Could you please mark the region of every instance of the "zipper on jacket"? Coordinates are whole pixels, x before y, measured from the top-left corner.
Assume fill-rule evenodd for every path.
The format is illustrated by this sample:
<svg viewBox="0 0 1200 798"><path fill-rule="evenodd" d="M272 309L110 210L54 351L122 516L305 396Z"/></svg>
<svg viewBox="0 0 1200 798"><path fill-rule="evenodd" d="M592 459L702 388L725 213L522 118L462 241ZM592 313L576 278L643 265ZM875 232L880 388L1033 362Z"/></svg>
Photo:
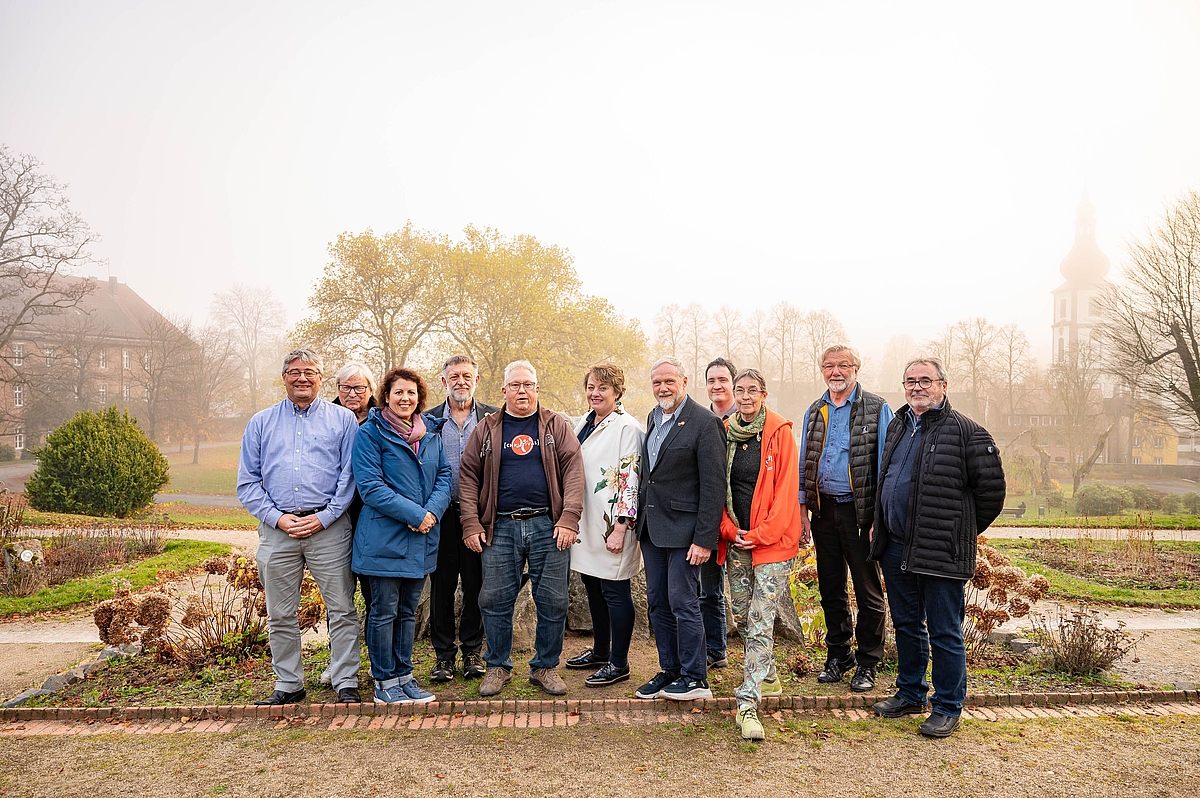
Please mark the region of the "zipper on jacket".
<svg viewBox="0 0 1200 798"><path fill-rule="evenodd" d="M904 554L901 564L901 570L906 571L912 551L912 544L915 539L915 526L917 503L914 499L919 495L924 473L924 444L927 433L923 432L922 448L918 450L916 468L917 477L910 490L909 515L905 538ZM932 424L926 431L932 432ZM935 444L930 443L930 452ZM915 436L916 428L911 435Z"/></svg>

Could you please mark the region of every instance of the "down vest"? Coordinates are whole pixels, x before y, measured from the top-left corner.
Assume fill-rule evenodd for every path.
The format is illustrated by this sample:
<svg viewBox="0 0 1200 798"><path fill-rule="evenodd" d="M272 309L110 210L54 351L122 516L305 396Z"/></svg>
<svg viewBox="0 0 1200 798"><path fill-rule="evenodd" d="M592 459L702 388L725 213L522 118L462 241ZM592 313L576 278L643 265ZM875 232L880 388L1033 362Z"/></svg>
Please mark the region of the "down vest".
<svg viewBox="0 0 1200 798"><path fill-rule="evenodd" d="M923 413L921 447L914 462L902 567L906 572L966 580L975 573L977 535L984 531L1002 510L1006 488L1004 474L998 448L985 428L951 408L948 398L941 408ZM874 535L869 559L880 560L890 541L881 498L883 479L895 448L907 429L911 409L906 405L896 415L887 430L879 485L876 493Z"/></svg>

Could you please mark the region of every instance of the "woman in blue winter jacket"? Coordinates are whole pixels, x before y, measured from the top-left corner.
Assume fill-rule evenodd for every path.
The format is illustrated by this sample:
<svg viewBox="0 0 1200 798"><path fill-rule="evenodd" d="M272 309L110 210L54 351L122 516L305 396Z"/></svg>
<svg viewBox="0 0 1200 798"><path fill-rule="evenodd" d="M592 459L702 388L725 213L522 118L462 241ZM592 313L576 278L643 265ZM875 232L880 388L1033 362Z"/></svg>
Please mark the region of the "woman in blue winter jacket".
<svg viewBox="0 0 1200 798"><path fill-rule="evenodd" d="M439 521L451 500L451 470L439 435L427 429L421 415L428 394L423 378L411 369L399 367L391 369L381 382L378 404L359 429L353 453L354 476L363 502L353 541L352 571L370 579L372 601L367 620L366 639L375 687L375 702L432 702L434 695L422 689L413 675L412 654L417 608L426 576L435 569L439 542Z"/></svg>

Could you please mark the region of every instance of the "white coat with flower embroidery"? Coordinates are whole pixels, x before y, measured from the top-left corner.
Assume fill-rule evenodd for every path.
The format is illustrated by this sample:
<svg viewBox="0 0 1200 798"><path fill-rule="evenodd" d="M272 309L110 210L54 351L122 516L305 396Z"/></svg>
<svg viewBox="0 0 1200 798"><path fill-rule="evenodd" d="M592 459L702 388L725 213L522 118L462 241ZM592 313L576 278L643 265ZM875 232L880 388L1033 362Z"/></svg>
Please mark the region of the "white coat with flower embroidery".
<svg viewBox="0 0 1200 798"><path fill-rule="evenodd" d="M642 567L639 544L633 530L638 504L638 482L640 470L640 453L645 435L638 420L626 412L614 409L597 427L581 446L585 473L585 496L579 530L579 542L571 548L571 569L580 573L610 580L624 580L632 578ZM618 516L631 518L622 553L613 554L606 549L606 541ZM577 433L587 421L586 415L575 428Z"/></svg>

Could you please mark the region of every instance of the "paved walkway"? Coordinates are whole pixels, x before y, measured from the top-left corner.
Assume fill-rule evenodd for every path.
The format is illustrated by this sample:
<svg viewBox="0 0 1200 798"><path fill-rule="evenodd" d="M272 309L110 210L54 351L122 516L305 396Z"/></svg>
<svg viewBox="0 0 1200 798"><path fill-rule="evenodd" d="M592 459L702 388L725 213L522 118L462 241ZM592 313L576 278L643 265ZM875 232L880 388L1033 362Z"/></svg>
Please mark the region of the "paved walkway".
<svg viewBox="0 0 1200 798"><path fill-rule="evenodd" d="M331 731L435 731L466 728L515 729L583 726L650 726L668 724L697 724L732 720L733 710L717 711L683 707L659 706L608 711L572 711L559 707L557 711L499 711L483 713L340 715L330 717L325 713L288 717L186 716L171 718L120 718L38 719L12 720L0 725L0 739L15 737L112 734L208 734L300 728ZM1160 703L1133 703L1053 706L1045 705L965 707L962 719L972 722L1026 721L1112 717L1200 716L1200 704L1189 700ZM864 708L837 709L813 711L778 709L765 714L777 723L827 719L846 721L876 719L871 710ZM310 708L323 711L329 706Z"/></svg>

